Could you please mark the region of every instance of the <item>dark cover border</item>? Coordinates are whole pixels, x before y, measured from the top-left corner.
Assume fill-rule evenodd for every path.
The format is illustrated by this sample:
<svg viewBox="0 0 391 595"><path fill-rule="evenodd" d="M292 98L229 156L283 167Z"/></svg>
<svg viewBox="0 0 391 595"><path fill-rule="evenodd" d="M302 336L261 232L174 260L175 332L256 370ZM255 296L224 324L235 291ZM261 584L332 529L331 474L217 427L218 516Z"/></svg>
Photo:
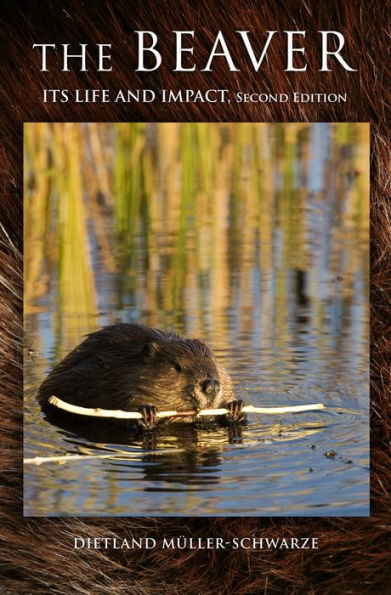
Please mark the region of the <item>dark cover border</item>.
<svg viewBox="0 0 391 595"><path fill-rule="evenodd" d="M307 0L259 1L240 0L191 3L184 0L139 1L63 2L56 1L1 4L0 158L0 422L1 438L0 585L8 593L214 593L331 593L347 591L351 593L383 593L391 582L390 519L390 401L391 293L390 74L390 4L380 1L330 0L324 3ZM23 121L117 121L370 121L371 133L371 516L367 519L309 518L177 519L23 519L22 513L22 144ZM292 87L303 92L347 92L347 104L157 104L41 104L41 89L46 87L67 88L88 87L124 88L131 87L266 89L284 93ZM198 35L194 43L200 63L205 61L211 37L221 28L243 70L234 74L223 67L211 73L172 73L173 49L167 44L167 63L157 72L141 76L131 70L136 52L130 38L134 29L153 29L164 40L172 38L171 30L196 30ZM73 536L169 537L174 536L241 538L254 533L267 537L319 537L319 551L229 551L145 550L74 550ZM238 29L262 32L269 30L305 30L309 70L299 73L284 73L285 49L282 36L269 52L271 67L257 74L245 67L234 32ZM111 73L39 72L39 54L32 51L32 43L112 43L116 67ZM345 35L347 62L359 65L359 73L349 73L340 68L320 74L317 30L338 30Z"/></svg>

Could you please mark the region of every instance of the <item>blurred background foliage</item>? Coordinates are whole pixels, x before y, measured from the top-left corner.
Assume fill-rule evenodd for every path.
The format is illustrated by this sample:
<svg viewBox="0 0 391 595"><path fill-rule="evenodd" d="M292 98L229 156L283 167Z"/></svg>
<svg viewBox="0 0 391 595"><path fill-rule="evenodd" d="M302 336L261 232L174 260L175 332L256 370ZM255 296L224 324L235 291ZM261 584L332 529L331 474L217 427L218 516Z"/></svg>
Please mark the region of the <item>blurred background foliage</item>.
<svg viewBox="0 0 391 595"><path fill-rule="evenodd" d="M87 123L26 123L24 134L25 212L25 315L50 307L55 313L56 335L65 340L65 349L75 344L83 334L100 326L109 310L134 310L130 316L152 324L171 324L193 334L213 333L212 339L227 338L227 312L240 307L240 330L247 331L253 324L257 300L262 299L262 327L265 340L273 334L285 337L290 293L305 275L306 291L310 294L320 326L322 317L323 282L340 275L338 290L347 299L354 291L354 272L368 268L369 182L368 125L345 123L324 124L210 123ZM205 316L213 317L213 324L207 324ZM314 242L324 245L314 251ZM337 291L331 286L328 293Z"/></svg>

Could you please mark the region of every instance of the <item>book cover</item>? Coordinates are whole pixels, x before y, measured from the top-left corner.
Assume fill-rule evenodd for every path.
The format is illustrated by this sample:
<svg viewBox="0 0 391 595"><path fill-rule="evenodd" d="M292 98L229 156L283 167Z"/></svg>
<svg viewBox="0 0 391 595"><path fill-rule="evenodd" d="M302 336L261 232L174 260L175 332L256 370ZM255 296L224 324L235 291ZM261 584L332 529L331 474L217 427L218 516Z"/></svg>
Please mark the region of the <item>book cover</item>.
<svg viewBox="0 0 391 595"><path fill-rule="evenodd" d="M2 585L5 592L280 593L386 592L390 577L389 532L389 402L389 158L387 54L387 8L379 3L245 3L98 3L22 3L2 8L2 98L1 299L2 523ZM96 334L70 361L69 375L56 386L57 396L84 406L141 411L141 421L128 423L83 418L43 407L44 381L64 357L91 333L110 324L109 349ZM151 431L152 404L167 410L224 408L225 415L185 423L161 422ZM248 413L246 421L236 420L233 402L265 408L325 404L306 412ZM137 323L155 329L147 342ZM371 394L369 399L369 338L371 350ZM131 348L122 333L132 333Z"/></svg>

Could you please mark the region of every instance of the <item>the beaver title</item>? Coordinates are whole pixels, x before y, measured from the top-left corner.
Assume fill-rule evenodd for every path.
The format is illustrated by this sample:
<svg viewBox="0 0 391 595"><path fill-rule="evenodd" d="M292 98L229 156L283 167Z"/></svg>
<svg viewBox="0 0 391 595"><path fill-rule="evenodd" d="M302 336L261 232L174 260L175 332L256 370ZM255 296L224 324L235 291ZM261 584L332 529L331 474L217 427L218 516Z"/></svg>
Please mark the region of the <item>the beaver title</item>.
<svg viewBox="0 0 391 595"><path fill-rule="evenodd" d="M54 395L70 403L80 406L128 411L139 410L144 417L138 422L143 429L152 429L157 423L157 413L159 408L183 411L195 409L227 407L229 411L228 418L231 422L243 420L242 408L244 402L234 399L234 392L231 379L225 369L218 364L209 347L199 340L182 338L174 333L145 327L139 324L128 324L124 323L106 327L90 335L59 364L42 384L39 391L40 404L45 407L50 396Z"/></svg>

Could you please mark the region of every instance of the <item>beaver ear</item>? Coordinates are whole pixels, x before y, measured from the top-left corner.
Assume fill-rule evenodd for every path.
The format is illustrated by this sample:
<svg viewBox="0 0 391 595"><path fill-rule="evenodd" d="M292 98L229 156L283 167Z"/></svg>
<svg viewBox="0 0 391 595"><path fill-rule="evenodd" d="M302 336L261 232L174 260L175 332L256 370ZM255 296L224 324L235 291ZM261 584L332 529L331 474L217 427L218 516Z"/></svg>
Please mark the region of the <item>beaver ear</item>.
<svg viewBox="0 0 391 595"><path fill-rule="evenodd" d="M152 341L146 344L145 344L142 350L142 354L145 360L152 359L157 354L159 350L159 346L157 342Z"/></svg>

